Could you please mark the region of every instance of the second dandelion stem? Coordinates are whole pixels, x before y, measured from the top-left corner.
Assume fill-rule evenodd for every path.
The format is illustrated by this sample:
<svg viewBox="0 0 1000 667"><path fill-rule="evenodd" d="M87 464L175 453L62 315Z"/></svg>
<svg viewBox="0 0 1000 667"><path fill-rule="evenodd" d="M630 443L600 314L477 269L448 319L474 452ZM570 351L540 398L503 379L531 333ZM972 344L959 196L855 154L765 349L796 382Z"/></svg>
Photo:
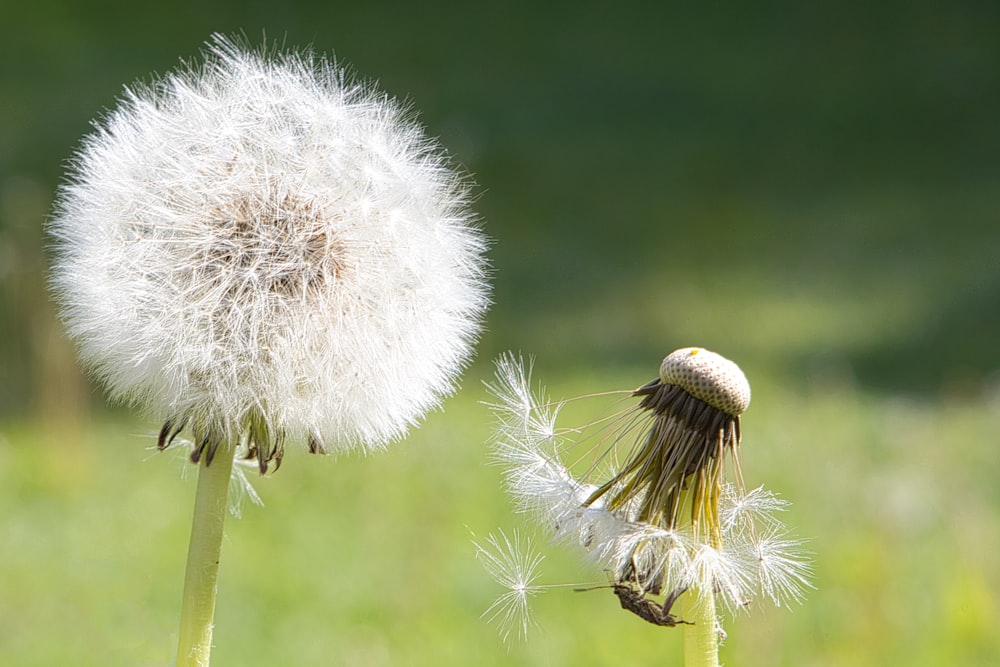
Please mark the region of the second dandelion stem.
<svg viewBox="0 0 1000 667"><path fill-rule="evenodd" d="M681 598L683 606L681 616L692 625L684 625L684 667L719 667L718 657L719 631L713 590L702 590L698 587L691 587Z"/></svg>
<svg viewBox="0 0 1000 667"><path fill-rule="evenodd" d="M203 457L199 469L199 474L185 578L180 627L178 639L177 667L208 667L210 660L218 573L224 522L228 506L228 493L235 448L225 443L219 446L211 465L207 464L208 457Z"/></svg>

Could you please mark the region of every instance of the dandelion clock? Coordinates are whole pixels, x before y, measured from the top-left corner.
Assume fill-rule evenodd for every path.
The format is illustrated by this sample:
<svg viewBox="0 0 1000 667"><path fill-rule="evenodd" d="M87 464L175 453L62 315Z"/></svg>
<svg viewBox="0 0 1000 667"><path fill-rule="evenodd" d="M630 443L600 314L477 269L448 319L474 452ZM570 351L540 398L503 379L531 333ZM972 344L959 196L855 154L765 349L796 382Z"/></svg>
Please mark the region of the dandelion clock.
<svg viewBox="0 0 1000 667"><path fill-rule="evenodd" d="M127 88L117 107L97 123L74 157L49 227L55 247L51 281L67 330L76 343L82 363L105 385L112 399L142 408L160 423L159 448L187 441L199 478L179 638L178 665L208 665L219 551L233 458L252 459L262 473L279 467L286 447L298 446L314 453L347 449L373 450L399 438L450 390L469 357L487 302L482 237L468 208L468 183L452 170L442 151L396 102L347 76L336 64L314 54L250 49L216 35L199 66L187 64L157 81Z"/></svg>

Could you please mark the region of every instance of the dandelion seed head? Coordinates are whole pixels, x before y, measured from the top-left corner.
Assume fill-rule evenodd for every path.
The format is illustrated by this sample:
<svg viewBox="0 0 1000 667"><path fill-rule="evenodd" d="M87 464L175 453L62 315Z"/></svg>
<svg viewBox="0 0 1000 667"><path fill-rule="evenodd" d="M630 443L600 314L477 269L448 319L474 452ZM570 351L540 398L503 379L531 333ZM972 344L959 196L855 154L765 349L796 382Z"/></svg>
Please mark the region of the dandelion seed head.
<svg viewBox="0 0 1000 667"><path fill-rule="evenodd" d="M545 398L541 388L532 389L529 364L508 354L497 363L497 382L488 386L497 400L491 405L497 420L493 451L494 461L504 466L508 490L518 508L531 514L559 542L584 551L595 564L611 576L616 591L628 593L626 608L650 622L661 624L650 610L660 602L647 596L663 596L662 611L689 590L715 596L729 613L744 611L757 594L779 605L801 600L809 585L810 567L799 541L787 538L780 516L788 503L763 487L745 491L736 453L740 438L740 414L749 404L749 385L735 364L700 348L686 348L668 356L667 372L631 393L642 398L637 410L619 414L619 425L600 419L594 423L609 427L595 461L573 449L590 438L592 425L556 429L558 405ZM729 375L720 382L700 385L690 379L701 372L689 358L704 356L710 373ZM735 481L725 481L723 459L728 456L734 462ZM628 453L619 464L613 448L622 445ZM600 477L610 467L611 480ZM563 461L567 457L574 461L573 468Z"/></svg>
<svg viewBox="0 0 1000 667"><path fill-rule="evenodd" d="M742 371L735 363L713 352L697 347L689 347L674 351L663 359L659 373L661 381L665 384L679 386L696 398L732 416L737 416L745 412L749 405L751 397L750 385Z"/></svg>
<svg viewBox="0 0 1000 667"><path fill-rule="evenodd" d="M113 399L137 405L167 421L167 436L187 424L196 437L232 442L251 433L255 455L273 457L285 438L308 443L311 451L348 447L378 448L399 437L449 392L471 353L487 303L483 238L469 209L469 183L450 167L443 152L395 101L352 79L337 65L309 53L254 51L216 36L200 66L187 65L148 85L134 85L82 143L60 192L50 228L56 246L51 284L82 362L102 381Z"/></svg>

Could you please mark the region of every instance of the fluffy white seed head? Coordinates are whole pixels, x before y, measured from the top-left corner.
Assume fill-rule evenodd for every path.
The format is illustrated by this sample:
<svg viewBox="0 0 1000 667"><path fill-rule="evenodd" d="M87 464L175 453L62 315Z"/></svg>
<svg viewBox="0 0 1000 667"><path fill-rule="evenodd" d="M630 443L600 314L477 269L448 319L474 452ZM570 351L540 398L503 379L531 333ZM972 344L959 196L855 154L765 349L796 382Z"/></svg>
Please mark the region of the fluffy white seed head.
<svg viewBox="0 0 1000 667"><path fill-rule="evenodd" d="M470 355L488 299L484 273L484 242L468 209L468 184L451 169L441 151L393 100L349 79L338 66L310 54L254 52L216 36L200 67L184 67L150 85L134 87L84 141L57 202L51 228L56 247L51 283L82 361L105 383L112 398L136 404L165 419L191 419L236 436L249 415L263 420L270 433L313 442L317 447L380 446L399 436L447 393Z"/></svg>

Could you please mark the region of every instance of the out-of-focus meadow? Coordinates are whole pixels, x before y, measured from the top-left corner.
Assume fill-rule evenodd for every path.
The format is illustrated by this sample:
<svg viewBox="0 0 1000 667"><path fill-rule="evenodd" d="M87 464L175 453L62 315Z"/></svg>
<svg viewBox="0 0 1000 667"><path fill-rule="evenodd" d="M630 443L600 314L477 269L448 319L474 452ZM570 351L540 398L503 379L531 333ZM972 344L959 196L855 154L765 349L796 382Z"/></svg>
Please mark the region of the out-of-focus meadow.
<svg viewBox="0 0 1000 667"><path fill-rule="evenodd" d="M262 3L78 3L43 1L0 5L0 665L164 665L171 661L195 478L175 455L150 452L157 424L108 406L79 373L46 295L43 223L65 163L93 117L112 106L123 85L191 58L214 30L330 51L419 110L421 119L480 183L477 207L494 242L495 301L475 364L455 397L405 441L374 457L317 458L292 450L277 475L253 481L266 506L244 505L242 518L226 525L214 657L215 665L529 665L678 664L680 632L649 626L620 610L611 592L558 590L537 597L531 640L507 649L479 615L500 591L475 561L472 537L521 525L502 494L499 471L486 465L490 415L483 402L493 357L508 348L537 356L536 373L554 397L637 386L654 377L661 356L677 347L702 344L739 362L754 385L754 401L744 420L743 468L749 485L765 484L794 503L785 517L814 552L816 590L792 610L765 608L727 620L722 662L731 665L994 665L1000 661L1000 459L1000 9L987 3L853 3L825 9L802 3L671 7L663 3ZM543 539L542 583L602 581L604 576Z"/></svg>

